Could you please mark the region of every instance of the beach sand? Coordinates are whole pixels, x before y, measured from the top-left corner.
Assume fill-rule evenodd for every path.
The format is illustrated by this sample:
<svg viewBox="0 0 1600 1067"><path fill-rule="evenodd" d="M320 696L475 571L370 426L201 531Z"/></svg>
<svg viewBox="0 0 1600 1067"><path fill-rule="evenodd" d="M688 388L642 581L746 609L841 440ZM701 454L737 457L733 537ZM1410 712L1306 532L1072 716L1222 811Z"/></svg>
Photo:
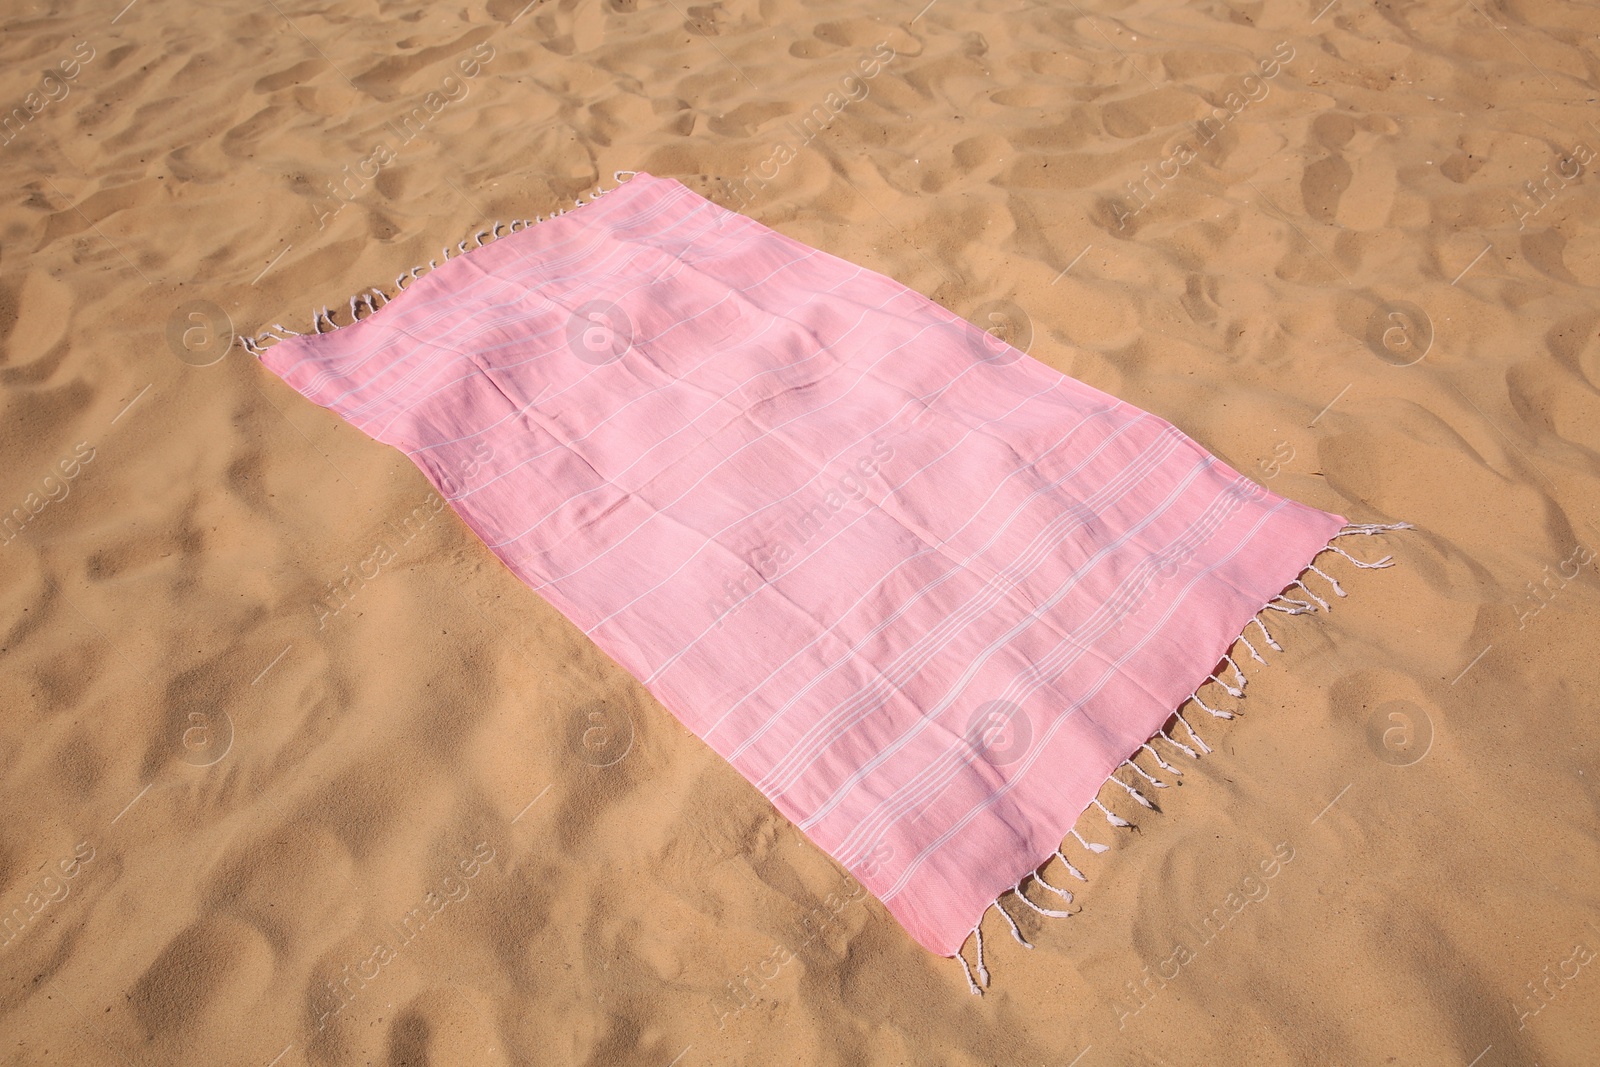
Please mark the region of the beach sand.
<svg viewBox="0 0 1600 1067"><path fill-rule="evenodd" d="M4 634L0 649L0 1063L34 1065L983 1065L1375 1064L1548 1067L1600 1062L1600 846L1596 708L1600 546L1600 19L1593 6L1522 0L1414 5L938 2L932 4L565 2L189 5L115 1L11 8L1 19L0 424ZM293 330L501 220L547 215L630 169L673 178L792 237L901 280L1064 372L1165 418L1273 491L1363 522L1411 521L1417 530L1340 542L1386 571L1327 564L1349 594L1325 614L1280 619L1235 719L1194 722L1215 753L1188 761L1132 831L1081 820L1108 854L1071 853L1087 876L1068 920L1012 908L1033 950L987 918L988 993L973 998L958 965L920 949L849 876L474 538L408 461L295 394L230 340L281 323Z"/></svg>

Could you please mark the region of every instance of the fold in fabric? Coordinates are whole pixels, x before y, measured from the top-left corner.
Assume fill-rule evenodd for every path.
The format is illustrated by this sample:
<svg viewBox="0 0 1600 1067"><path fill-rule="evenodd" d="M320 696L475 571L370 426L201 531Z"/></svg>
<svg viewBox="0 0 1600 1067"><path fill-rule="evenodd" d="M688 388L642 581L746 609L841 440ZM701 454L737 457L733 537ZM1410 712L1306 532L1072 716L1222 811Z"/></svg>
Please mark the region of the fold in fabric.
<svg viewBox="0 0 1600 1067"><path fill-rule="evenodd" d="M261 360L300 393L410 457L471 528L525 584L554 605L875 895L921 945L954 956L989 904L1049 858L1107 778L1206 679L1251 618L1305 568L1345 520L1266 492L1162 420L1042 365L890 278L818 251L700 197L676 181L640 174L590 203L439 264L374 314L329 333L294 336L264 351Z"/></svg>

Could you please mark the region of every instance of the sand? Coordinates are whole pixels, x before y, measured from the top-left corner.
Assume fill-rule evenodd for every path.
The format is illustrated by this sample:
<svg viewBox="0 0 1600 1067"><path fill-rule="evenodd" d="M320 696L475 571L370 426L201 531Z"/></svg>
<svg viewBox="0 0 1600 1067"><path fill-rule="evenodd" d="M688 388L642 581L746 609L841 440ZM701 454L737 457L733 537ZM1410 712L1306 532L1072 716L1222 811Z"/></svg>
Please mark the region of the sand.
<svg viewBox="0 0 1600 1067"><path fill-rule="evenodd" d="M962 4L555 2L195 5L15 4L1 19L0 339L4 636L0 643L0 1063L127 1065L1267 1064L1578 1065L1600 1058L1600 878L1595 711L1600 499L1599 17L1592 6L1521 0L1456 4ZM672 177L793 237L901 280L1071 375L1164 417L1271 490L1361 521L1412 521L1417 530L1352 546L1392 570L1329 566L1350 594L1328 614L1283 619L1235 720L1196 723L1211 746L1130 830L1080 822L1110 853L1074 856L1087 875L1069 920L1018 912L1031 952L989 916L989 994L973 998L956 963L928 955L851 878L475 540L409 462L296 395L229 340L280 323L294 329L499 220L549 214L624 169Z"/></svg>

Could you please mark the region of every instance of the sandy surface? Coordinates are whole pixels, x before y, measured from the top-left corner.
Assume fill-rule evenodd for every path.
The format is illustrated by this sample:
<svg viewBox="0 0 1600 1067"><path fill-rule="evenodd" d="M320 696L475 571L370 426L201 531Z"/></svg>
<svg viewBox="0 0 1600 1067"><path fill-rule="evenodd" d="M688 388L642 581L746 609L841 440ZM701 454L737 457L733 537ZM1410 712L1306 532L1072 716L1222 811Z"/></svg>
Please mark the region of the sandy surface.
<svg viewBox="0 0 1600 1067"><path fill-rule="evenodd" d="M1530 0L1420 4L934 3L564 2L134 5L48 2L7 8L0 40L0 340L3 639L0 647L0 1061L9 1064L1006 1064L1580 1065L1600 1060L1600 874L1595 709L1600 500L1600 38L1594 5ZM1273 490L1361 521L1411 520L1418 530L1353 548L1397 556L1393 570L1333 569L1351 595L1329 615L1284 619L1235 721L1196 723L1213 746L1131 831L1079 824L1115 849L1090 859L1072 919L1018 915L1036 949L1025 951L989 916L990 993L972 998L958 966L927 954L767 802L478 544L408 462L296 395L227 339L346 302L498 219L547 214L624 168L670 176L791 236L902 280L1072 375L1165 417Z"/></svg>

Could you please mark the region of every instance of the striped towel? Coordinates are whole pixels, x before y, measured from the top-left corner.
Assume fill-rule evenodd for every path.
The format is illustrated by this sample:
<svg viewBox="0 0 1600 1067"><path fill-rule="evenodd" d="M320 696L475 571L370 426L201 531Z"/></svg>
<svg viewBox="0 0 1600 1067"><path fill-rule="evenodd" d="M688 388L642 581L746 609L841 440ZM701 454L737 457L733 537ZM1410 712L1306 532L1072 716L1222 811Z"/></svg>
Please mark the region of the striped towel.
<svg viewBox="0 0 1600 1067"><path fill-rule="evenodd" d="M1219 669L1256 614L1297 581L1345 520L1265 492L1162 420L1040 364L894 280L809 247L702 198L675 181L641 173L583 206L440 263L375 313L332 331L290 336L261 352L264 363L296 390L411 457L462 518L520 579L552 603L854 876L930 951L954 957L1005 892L1042 909L1031 882L1097 795L1118 769L1152 737L1191 752L1162 729Z"/></svg>

